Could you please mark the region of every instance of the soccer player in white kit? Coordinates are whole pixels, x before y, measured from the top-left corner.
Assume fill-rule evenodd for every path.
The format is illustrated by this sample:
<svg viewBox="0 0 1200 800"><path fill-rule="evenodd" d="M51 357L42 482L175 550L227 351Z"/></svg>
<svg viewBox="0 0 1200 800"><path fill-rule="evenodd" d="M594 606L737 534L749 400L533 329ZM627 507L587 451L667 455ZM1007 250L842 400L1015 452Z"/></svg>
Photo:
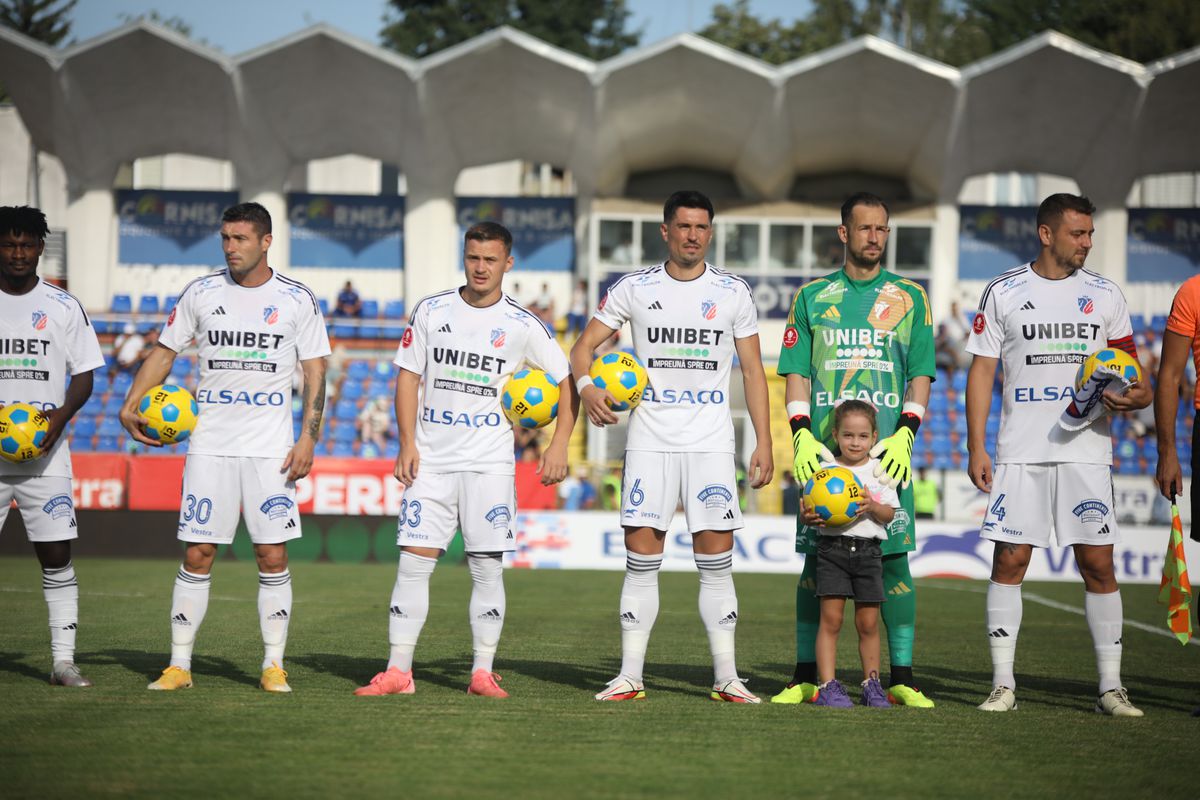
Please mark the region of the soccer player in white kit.
<svg viewBox="0 0 1200 800"><path fill-rule="evenodd" d="M169 317L156 347L138 371L121 412L121 422L135 439L149 446L162 446L145 434L136 408L144 392L168 378L175 356L196 340L201 375L196 397L200 412L185 461L178 538L187 543L186 555L176 577L171 612L172 646L170 664L148 689L172 690L192 687L191 662L196 635L207 611L212 567L218 545L232 543L240 516L244 516L259 569L258 611L265 650L260 685L267 692L291 692L282 663L292 609L292 589L285 542L302 535L295 503L295 482L310 471L325 402L325 358L331 353L326 328L316 298L307 287L272 270L266 256L272 240L270 214L258 203L241 203L223 212L221 237L227 268L188 283ZM292 377L298 360L303 374L303 417L299 439L294 439L292 424Z"/></svg>
<svg viewBox="0 0 1200 800"><path fill-rule="evenodd" d="M650 382L641 403L630 414L622 485L621 522L625 532L627 567L620 602L622 664L620 673L595 698L606 701L644 699L643 669L649 639L659 608L658 579L666 535L677 505L682 501L700 578L699 611L708 635L714 668L713 701L759 703L737 675L734 642L738 605L732 574L733 531L744 527L737 494L734 432L729 405L729 380L735 353L740 363L747 404L757 441L747 472L754 489L769 484L773 473L767 385L760 354L756 307L746 281L704 262L712 236L713 204L700 192L680 191L666 200L661 232L668 249L666 262L622 277L611 286L571 352L571 366L588 419L601 426L618 422L608 405L613 396L591 383L588 373L596 348L629 321L635 350L647 370Z"/></svg>
<svg viewBox="0 0 1200 800"><path fill-rule="evenodd" d="M1022 612L1021 584L1035 547L1048 547L1052 526L1059 546L1071 545L1085 585L1085 613L1094 644L1099 674L1097 712L1117 716L1142 716L1130 701L1120 678L1123 609L1113 564L1113 545L1120 540L1112 492L1110 421L1107 413L1083 429L1068 431L1058 424L1065 407L1073 398L1076 370L1089 354L1106 347L1120 348L1136 358L1127 303L1118 285L1083 267L1092 245L1094 206L1084 197L1058 193L1043 200L1036 217L1041 248L1037 260L1002 273L985 288L966 348L974 355L967 382L969 474L976 487L990 495L980 534L996 543L987 601L987 627L993 665L993 691L979 709L1001 713L1016 708L1014 660ZM1002 407L995 468L985 448L985 431L997 364L1003 363ZM1150 386L1138 381L1123 395L1105 391L1102 402L1112 413L1147 407L1154 397Z"/></svg>
<svg viewBox="0 0 1200 800"><path fill-rule="evenodd" d="M389 657L387 668L354 692L361 697L414 693L413 655L428 614L430 576L458 527L462 532L473 588L468 608L473 644L473 661L467 694L499 698L508 697L492 668L506 612L502 555L515 549L513 526L516 512L513 428L501 412L501 393L509 377L525 363L545 371L561 390L556 428L539 466L543 485L560 482L567 474L567 448L577 407L565 354L539 318L502 291L502 278L513 267L511 232L495 222L480 222L467 230L464 239L465 286L424 297L413 309L394 361L400 369L394 398L401 444L394 475L406 485L398 521L399 567L389 606Z"/></svg>
<svg viewBox="0 0 1200 800"><path fill-rule="evenodd" d="M36 407L48 418L49 430L43 442L44 455L33 461L18 464L0 459L0 528L14 500L20 510L28 536L41 565L44 595L48 608L52 660L51 685L91 687L74 662L78 617L78 587L71 556L71 540L77 538L77 525L72 498L71 463L67 439L62 434L68 422L90 397L93 389L93 371L105 363L96 335L78 299L41 279L36 272L48 230L45 216L38 208L24 207L0 207L0 354L8 364L0 367L0 406L23 401Z"/></svg>

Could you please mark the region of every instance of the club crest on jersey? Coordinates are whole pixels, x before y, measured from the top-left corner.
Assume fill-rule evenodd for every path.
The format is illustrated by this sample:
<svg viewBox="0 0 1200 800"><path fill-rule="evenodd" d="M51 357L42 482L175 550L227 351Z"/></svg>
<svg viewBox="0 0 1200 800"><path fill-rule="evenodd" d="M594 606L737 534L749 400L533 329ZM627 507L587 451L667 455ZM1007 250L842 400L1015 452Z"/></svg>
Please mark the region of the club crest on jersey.
<svg viewBox="0 0 1200 800"><path fill-rule="evenodd" d="M174 322L176 317L177 307L171 309L171 311L167 319L167 326L170 327Z"/></svg>
<svg viewBox="0 0 1200 800"><path fill-rule="evenodd" d="M702 315L703 315L705 319L710 321L714 319L717 313L717 306L715 302L709 301L702 301L701 306Z"/></svg>
<svg viewBox="0 0 1200 800"><path fill-rule="evenodd" d="M982 334L986 325L985 315L981 312L978 312L975 318L972 327L975 334L978 335Z"/></svg>
<svg viewBox="0 0 1200 800"><path fill-rule="evenodd" d="M413 339L412 327L407 327L402 334L401 342L401 346L406 349L411 346Z"/></svg>
<svg viewBox="0 0 1200 800"><path fill-rule="evenodd" d="M506 338L505 331L501 328L492 329L490 336L491 343L496 349L501 347L505 344Z"/></svg>
<svg viewBox="0 0 1200 800"><path fill-rule="evenodd" d="M273 306L268 306L263 309L263 320L269 325L273 325L279 320L279 312L277 307L272 305Z"/></svg>
<svg viewBox="0 0 1200 800"><path fill-rule="evenodd" d="M1094 304L1092 298L1085 296L1081 296L1077 298L1078 308L1085 314L1091 314L1094 310Z"/></svg>
<svg viewBox="0 0 1200 800"><path fill-rule="evenodd" d="M44 330L47 324L48 318L47 314L42 310L37 310L32 313L32 326L37 330Z"/></svg>
<svg viewBox="0 0 1200 800"><path fill-rule="evenodd" d="M874 314L877 319L882 321L887 319L890 314L891 307L889 303L885 302L878 302L874 304L873 311Z"/></svg>
<svg viewBox="0 0 1200 800"><path fill-rule="evenodd" d="M795 346L798 341L798 333L796 327L788 325L785 329L783 337L783 346L789 349Z"/></svg>
<svg viewBox="0 0 1200 800"><path fill-rule="evenodd" d="M597 307L597 311L602 311L606 304L608 297L608 292L605 292L604 296L600 300Z"/></svg>

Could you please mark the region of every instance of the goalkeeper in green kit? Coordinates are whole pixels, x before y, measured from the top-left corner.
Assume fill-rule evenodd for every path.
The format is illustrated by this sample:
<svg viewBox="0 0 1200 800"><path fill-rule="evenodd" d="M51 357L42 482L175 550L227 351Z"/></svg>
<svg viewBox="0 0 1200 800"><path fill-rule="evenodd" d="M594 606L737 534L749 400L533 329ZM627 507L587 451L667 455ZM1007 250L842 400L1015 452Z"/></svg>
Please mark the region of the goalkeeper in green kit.
<svg viewBox="0 0 1200 800"><path fill-rule="evenodd" d="M934 705L914 684L912 658L916 610L915 591L907 556L915 547L913 493L910 484L912 446L929 398L934 369L934 347L928 298L920 285L882 269L881 262L890 230L888 206L877 196L860 192L843 203L838 233L847 250L844 268L809 283L796 292L778 363L778 373L786 378L787 411L793 436L795 476L802 487L823 462L831 461L833 407L843 399L863 399L876 407L881 439L870 454L880 460L881 478L901 487L900 502L882 549L885 599L881 609L890 652L889 701L922 708ZM791 704L814 700L818 693L815 645L819 620L819 601L816 595L816 532L798 521L796 550L806 555L796 594L796 666L792 681L771 701Z"/></svg>

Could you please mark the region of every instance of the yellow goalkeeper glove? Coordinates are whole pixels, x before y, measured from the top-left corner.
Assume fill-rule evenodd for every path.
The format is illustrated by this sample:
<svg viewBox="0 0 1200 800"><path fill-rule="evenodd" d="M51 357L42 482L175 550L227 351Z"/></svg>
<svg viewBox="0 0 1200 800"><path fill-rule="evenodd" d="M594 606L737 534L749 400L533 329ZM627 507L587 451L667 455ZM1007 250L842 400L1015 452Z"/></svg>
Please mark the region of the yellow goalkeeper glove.
<svg viewBox="0 0 1200 800"><path fill-rule="evenodd" d="M891 487L907 487L911 478L911 459L916 432L921 420L913 413L902 414L895 433L891 436L878 442L871 450L869 456L880 459L880 463L875 470L875 476Z"/></svg>
<svg viewBox="0 0 1200 800"><path fill-rule="evenodd" d="M795 416L790 419L794 455L793 474L802 487L820 467L821 461L833 461L833 454L814 437L811 431L811 419L807 416Z"/></svg>

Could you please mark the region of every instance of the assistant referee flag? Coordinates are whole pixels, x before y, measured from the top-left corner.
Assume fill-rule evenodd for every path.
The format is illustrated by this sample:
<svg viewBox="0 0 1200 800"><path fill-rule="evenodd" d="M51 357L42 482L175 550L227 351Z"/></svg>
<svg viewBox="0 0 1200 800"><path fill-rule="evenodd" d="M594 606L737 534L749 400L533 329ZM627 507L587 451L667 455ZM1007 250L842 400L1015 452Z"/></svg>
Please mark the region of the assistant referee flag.
<svg viewBox="0 0 1200 800"><path fill-rule="evenodd" d="M1171 532L1162 575L1158 603L1168 607L1167 622L1170 629L1182 644L1186 645L1192 634L1192 623L1190 611L1192 595L1190 581L1188 576L1182 531L1182 524L1177 505L1173 504Z"/></svg>

